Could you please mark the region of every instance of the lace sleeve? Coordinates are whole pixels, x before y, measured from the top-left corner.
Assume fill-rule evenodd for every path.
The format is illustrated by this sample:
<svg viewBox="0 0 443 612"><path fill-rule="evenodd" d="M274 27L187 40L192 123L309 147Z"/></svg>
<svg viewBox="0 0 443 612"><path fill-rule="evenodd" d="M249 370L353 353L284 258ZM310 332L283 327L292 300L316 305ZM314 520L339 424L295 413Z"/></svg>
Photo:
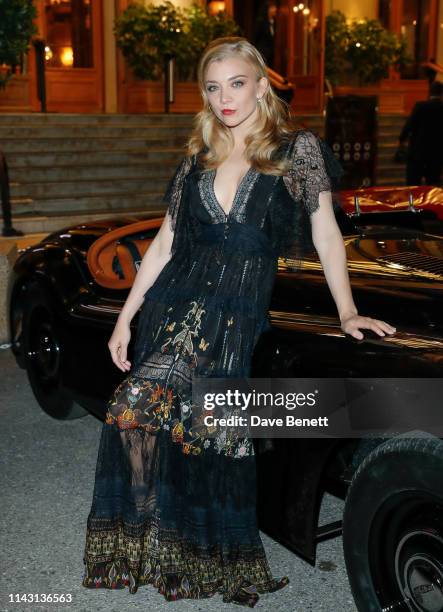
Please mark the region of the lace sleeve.
<svg viewBox="0 0 443 612"><path fill-rule="evenodd" d="M291 144L288 154L290 161L290 167L287 175L282 177L287 189L295 201L302 201L310 216L319 208L319 194L323 191L333 191L337 188L338 182L343 173L343 169L335 157L330 148L323 140L313 133L307 130L300 130Z"/></svg>
<svg viewBox="0 0 443 612"><path fill-rule="evenodd" d="M192 165L192 158L185 155L176 169L174 174L170 180L161 201L168 204L167 214L168 213L171 231L175 231L185 179Z"/></svg>

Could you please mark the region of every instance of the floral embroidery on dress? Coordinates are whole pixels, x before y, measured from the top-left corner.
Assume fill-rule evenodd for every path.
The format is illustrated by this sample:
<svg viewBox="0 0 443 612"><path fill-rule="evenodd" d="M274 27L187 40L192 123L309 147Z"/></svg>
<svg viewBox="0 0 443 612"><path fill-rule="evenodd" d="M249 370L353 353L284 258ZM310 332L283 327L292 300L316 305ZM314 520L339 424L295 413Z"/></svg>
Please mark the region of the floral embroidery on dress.
<svg viewBox="0 0 443 612"><path fill-rule="evenodd" d="M174 338L170 337L168 339L161 347L162 352L166 351L169 344L172 344L176 352L183 350L195 359L195 364L197 364L197 356L194 350L192 338L198 336L198 333L201 327L201 319L205 311L198 302L193 301L191 307L180 324L182 328L181 331L176 334ZM175 321L171 329L173 330L175 326Z"/></svg>
<svg viewBox="0 0 443 612"><path fill-rule="evenodd" d="M152 433L158 432L162 428L170 431L172 440L182 445L182 451L186 454L198 454L212 446L216 452L237 458L254 455L254 449L251 439L239 436L233 428L212 427L205 424L203 420L205 415L192 401L192 397L183 397L178 394L174 394L173 389L162 386L158 382L154 384L139 377L131 376L118 386L108 407L105 422L110 425L114 424L121 430L141 428ZM193 418L193 410L202 416ZM214 437L208 438L208 434L212 435L217 432Z"/></svg>
<svg viewBox="0 0 443 612"><path fill-rule="evenodd" d="M242 438L231 428L211 428L204 423L204 414L200 407L194 405L189 390L182 390L169 382L178 365L187 359L191 369L195 369L198 362L198 354L194 346L194 342L200 351L205 352L210 344L203 336L199 338L199 334L202 324L202 318L206 312L201 303L193 300L181 321L166 322L163 328L169 332L173 332L177 326L180 330L176 334L169 335L161 346L161 353L171 355L172 362L163 380L154 381L137 375L129 375L115 390L106 413L106 424L116 424L119 430L135 429L139 427L153 433L157 432L162 428L170 431L172 441L182 445L183 454L198 454L212 447L216 452L237 458L255 455L251 440ZM235 317L231 316L226 320L226 328L233 325ZM214 437L208 438L208 433Z"/></svg>

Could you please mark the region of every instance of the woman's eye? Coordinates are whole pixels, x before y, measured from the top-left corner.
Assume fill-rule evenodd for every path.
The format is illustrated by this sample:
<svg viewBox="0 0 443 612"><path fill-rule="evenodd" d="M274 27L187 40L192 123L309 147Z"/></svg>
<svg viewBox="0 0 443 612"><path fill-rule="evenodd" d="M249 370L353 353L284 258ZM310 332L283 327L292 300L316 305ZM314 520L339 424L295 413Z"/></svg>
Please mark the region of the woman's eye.
<svg viewBox="0 0 443 612"><path fill-rule="evenodd" d="M241 87L244 83L243 81L239 80L240 81L234 81L233 83L233 87L234 85L236 89L237 88ZM207 87L207 91L210 92L212 92L216 90L217 88L217 86L213 85L211 85Z"/></svg>

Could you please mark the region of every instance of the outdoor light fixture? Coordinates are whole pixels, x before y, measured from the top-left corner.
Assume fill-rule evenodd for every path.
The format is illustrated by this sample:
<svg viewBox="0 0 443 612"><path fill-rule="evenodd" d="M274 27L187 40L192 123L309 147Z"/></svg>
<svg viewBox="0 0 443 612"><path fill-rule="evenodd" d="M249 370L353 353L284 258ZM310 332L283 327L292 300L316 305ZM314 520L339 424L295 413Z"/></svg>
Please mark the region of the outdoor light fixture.
<svg viewBox="0 0 443 612"><path fill-rule="evenodd" d="M207 10L210 15L215 15L219 12L221 12L225 11L225 1L211 0L208 4Z"/></svg>
<svg viewBox="0 0 443 612"><path fill-rule="evenodd" d="M294 13L298 13L300 10L304 16L308 16L310 13L310 9L303 3L299 3L298 5L294 5L293 7L293 11Z"/></svg>
<svg viewBox="0 0 443 612"><path fill-rule="evenodd" d="M63 47L61 51L60 58L60 60L63 65L68 67L73 65L73 60L74 60L72 47Z"/></svg>
<svg viewBox="0 0 443 612"><path fill-rule="evenodd" d="M51 48L49 46L45 46L45 50L44 48L45 54L45 60L48 61L52 59L53 55Z"/></svg>

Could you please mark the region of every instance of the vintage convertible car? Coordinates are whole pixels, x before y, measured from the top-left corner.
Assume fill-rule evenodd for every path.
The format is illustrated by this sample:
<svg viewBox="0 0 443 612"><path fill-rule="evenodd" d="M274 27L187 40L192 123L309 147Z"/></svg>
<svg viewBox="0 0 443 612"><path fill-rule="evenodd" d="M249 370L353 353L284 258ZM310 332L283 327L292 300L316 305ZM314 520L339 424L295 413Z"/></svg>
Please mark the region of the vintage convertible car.
<svg viewBox="0 0 443 612"><path fill-rule="evenodd" d="M424 430L389 438L330 439L326 438L255 439L258 475L258 515L261 529L314 565L317 541L342 534L347 570L357 608L364 612L387 610L443 611L443 440ZM443 370L442 292L443 288L443 238L419 228L426 211L397 211L389 226L381 223L388 218L375 213L347 216L338 208L337 215L346 246L353 293L360 313L389 321L397 327L396 335L382 338L369 331L361 342L343 333L316 252L308 253L300 266L290 259L280 259L269 315L270 329L263 333L254 351L252 377L409 377L442 378ZM58 419L75 418L90 411L103 420L109 395L126 374L114 367L106 345L144 252L159 228L161 219L130 217L78 225L56 232L19 254L9 285L11 346L19 365L26 369L36 397L44 411ZM345 498L343 521L318 526L320 502L325 490ZM137 314L132 321L133 338L137 323Z"/></svg>

